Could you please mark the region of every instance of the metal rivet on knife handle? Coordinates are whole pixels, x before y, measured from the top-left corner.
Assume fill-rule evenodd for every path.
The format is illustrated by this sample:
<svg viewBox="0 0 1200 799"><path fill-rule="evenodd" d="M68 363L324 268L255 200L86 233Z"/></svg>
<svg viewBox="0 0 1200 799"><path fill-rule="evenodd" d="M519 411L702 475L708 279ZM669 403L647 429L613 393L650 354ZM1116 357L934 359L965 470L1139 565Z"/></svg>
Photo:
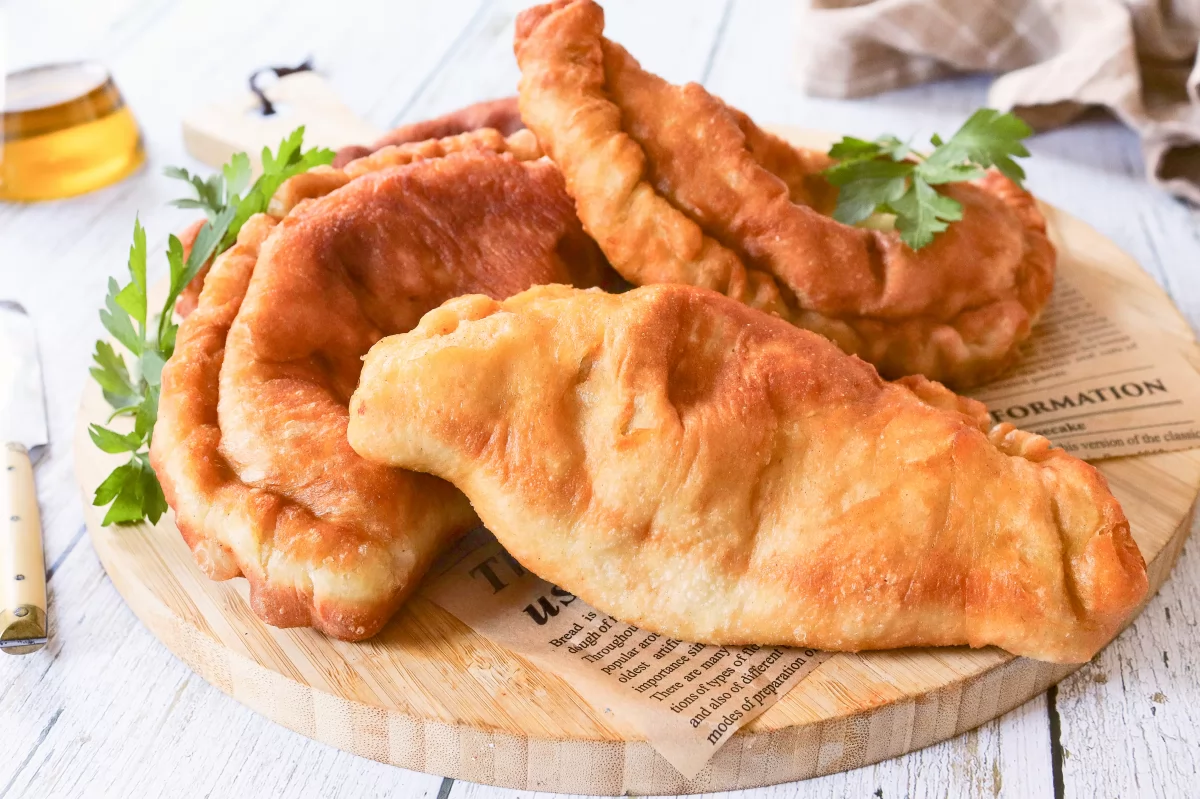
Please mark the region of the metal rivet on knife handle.
<svg viewBox="0 0 1200 799"><path fill-rule="evenodd" d="M45 566L32 466L26 448L9 446L6 452L0 450L8 465L16 467L13 471L6 471L4 480L0 480L0 491L7 493L7 502L2 502L10 523L0 525L0 575L5 576L0 581L0 650L6 654L27 654L35 651L45 644L47 635L46 614Z"/></svg>

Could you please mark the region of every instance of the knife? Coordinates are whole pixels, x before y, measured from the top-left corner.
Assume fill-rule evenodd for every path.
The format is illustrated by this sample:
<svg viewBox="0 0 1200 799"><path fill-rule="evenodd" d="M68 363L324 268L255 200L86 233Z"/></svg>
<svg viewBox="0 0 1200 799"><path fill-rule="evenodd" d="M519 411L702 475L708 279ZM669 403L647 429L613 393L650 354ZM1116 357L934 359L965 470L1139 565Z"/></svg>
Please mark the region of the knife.
<svg viewBox="0 0 1200 799"><path fill-rule="evenodd" d="M23 306L13 301L0 300L0 440L3 444L5 471L0 497L0 607L0 650L10 654L28 654L42 648L47 642L47 612L46 585L41 526L32 466L41 456L48 441L42 379L33 325Z"/></svg>

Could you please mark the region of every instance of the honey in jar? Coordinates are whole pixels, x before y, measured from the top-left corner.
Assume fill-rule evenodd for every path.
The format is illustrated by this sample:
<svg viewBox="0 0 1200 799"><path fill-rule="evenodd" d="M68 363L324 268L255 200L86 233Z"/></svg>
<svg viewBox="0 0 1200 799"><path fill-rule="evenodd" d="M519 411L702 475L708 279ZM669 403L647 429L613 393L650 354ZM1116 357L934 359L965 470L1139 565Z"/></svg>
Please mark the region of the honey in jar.
<svg viewBox="0 0 1200 799"><path fill-rule="evenodd" d="M34 201L61 198L80 194L117 182L135 170L145 160L139 127L104 67L87 61L29 68L7 76L2 108L2 138L0 142L0 200Z"/></svg>

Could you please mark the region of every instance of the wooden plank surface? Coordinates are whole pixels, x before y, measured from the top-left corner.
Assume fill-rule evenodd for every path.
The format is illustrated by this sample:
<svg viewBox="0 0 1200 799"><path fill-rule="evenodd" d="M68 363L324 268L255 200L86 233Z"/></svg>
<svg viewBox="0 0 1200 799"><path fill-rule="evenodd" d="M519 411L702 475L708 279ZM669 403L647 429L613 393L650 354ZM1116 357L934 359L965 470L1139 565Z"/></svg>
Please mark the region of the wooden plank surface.
<svg viewBox="0 0 1200 799"><path fill-rule="evenodd" d="M519 5L487 2L356 2L332 11L317 1L41 0L6 4L8 68L55 57L98 56L110 64L146 132L151 164L132 180L81 199L31 206L0 205L0 296L16 296L35 314L44 362L53 445L37 471L51 577L52 645L32 658L0 658L0 736L14 754L0 761L0 797L28 795L358 795L513 797L513 792L443 781L348 756L265 721L200 681L164 650L121 603L83 536L81 504L71 482L70 428L98 325L95 314L108 275L122 272L134 213L140 212L156 252L187 215L162 206L177 190L158 175L166 163L188 164L178 135L179 116L187 109L241 90L251 68L315 55L347 102L379 126L500 93L505 77L493 67L508 51L499 32L490 38L478 21L501 19ZM1045 700L1027 705L978 731L893 761L846 774L729 797L888 796L1054 796L1056 770L1064 796L1189 795L1195 788L1200 639L1196 634L1200 557L1190 545L1171 580L1135 625L1091 665L1059 686L1055 742ZM636 54L674 80L697 79L762 120L873 134L886 130L904 134L950 129L984 99L986 80L969 77L857 102L814 100L800 96L790 81L792 0L735 0L729 4L607 2L611 19ZM1132 254L1167 288L1194 328L1200 322L1200 244L1196 222L1186 207L1144 184L1136 139L1116 124L1098 119L1035 138L1029 181L1036 192L1090 222ZM652 8L653 17L638 26L637 10Z"/></svg>

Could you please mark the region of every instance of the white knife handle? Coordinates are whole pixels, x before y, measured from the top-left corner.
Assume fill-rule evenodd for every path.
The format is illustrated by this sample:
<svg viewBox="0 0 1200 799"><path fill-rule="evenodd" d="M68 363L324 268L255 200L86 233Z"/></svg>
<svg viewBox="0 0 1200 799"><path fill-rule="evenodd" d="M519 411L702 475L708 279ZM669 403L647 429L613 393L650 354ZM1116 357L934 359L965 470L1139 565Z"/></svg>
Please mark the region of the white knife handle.
<svg viewBox="0 0 1200 799"><path fill-rule="evenodd" d="M32 467L26 448L19 443L7 443L4 453L5 459L4 489L8 501L1 506L8 515L0 520L0 640L31 639L46 638L47 610L46 585L41 526ZM24 654L41 648L44 644L38 643L24 646L0 647L2 651L12 654Z"/></svg>

